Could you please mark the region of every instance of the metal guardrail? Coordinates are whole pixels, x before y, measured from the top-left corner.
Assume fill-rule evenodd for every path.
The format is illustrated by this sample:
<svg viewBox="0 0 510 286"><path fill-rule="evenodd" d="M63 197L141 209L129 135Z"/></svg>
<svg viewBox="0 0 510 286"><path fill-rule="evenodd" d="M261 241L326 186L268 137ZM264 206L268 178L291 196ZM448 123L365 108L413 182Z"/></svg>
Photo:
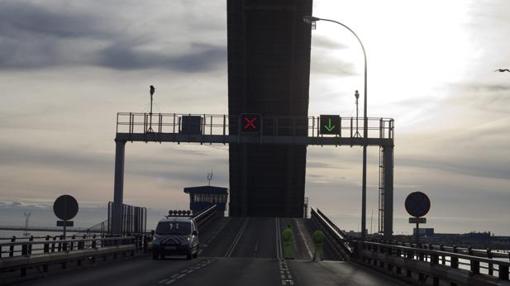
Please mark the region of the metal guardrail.
<svg viewBox="0 0 510 286"><path fill-rule="evenodd" d="M319 209L315 210L311 207L311 218L313 223L322 230L330 243L337 256L345 260L350 260L353 252L352 248L349 246L349 242L344 233L335 226Z"/></svg>
<svg viewBox="0 0 510 286"><path fill-rule="evenodd" d="M338 232L344 241L349 241L350 239L350 237L343 231L339 228L323 213L318 209L316 209L317 213L324 219L329 226Z"/></svg>
<svg viewBox="0 0 510 286"><path fill-rule="evenodd" d="M489 258L499 258L507 260L510 262L510 252L506 253L494 252L491 248L485 249L476 249L472 247L460 247L453 245L436 244L426 243L421 243L417 245L416 243L398 241L374 240L369 239L368 241L373 242L380 242L378 243L397 245L418 248L433 250L437 250L441 251L468 255Z"/></svg>
<svg viewBox="0 0 510 286"><path fill-rule="evenodd" d="M428 249L366 241L353 241L354 251L353 258L360 262L413 283L426 283L430 282L434 285L439 285L443 282L451 283L449 285L510 285L509 278L509 270L510 262L496 259L446 251Z"/></svg>
<svg viewBox="0 0 510 286"><path fill-rule="evenodd" d="M214 205L209 208L194 216L193 218L198 227L201 227L205 225L213 218L217 215L217 210L216 212L217 206L218 205Z"/></svg>
<svg viewBox="0 0 510 286"><path fill-rule="evenodd" d="M364 264L391 275L414 284L427 285L440 285L444 282L450 285L510 285L509 274L510 262L507 255L499 255L490 250L482 251L469 248L462 248L443 246L417 245L393 242L389 243L355 240L350 239L319 210L312 210L312 221L323 230L330 241L334 241L333 246L336 251L341 250L345 251L353 261Z"/></svg>
<svg viewBox="0 0 510 286"><path fill-rule="evenodd" d="M17 241L14 239L9 242L0 243L0 259L6 259L19 256L25 256L29 257L35 255L63 252L69 252L87 249L94 249L113 245L138 244L142 246L144 242L150 240L150 235L140 235L124 237L97 237L94 235L91 237L81 237L77 238L74 236L68 239L63 239L62 235L61 237L55 236L52 240L50 236L48 236L43 240L37 240L30 238L27 240L19 240Z"/></svg>
<svg viewBox="0 0 510 286"><path fill-rule="evenodd" d="M117 116L116 132L132 134L163 133L175 134L180 133L182 129L183 117L190 116L199 116L201 119L201 125L202 135L215 135L219 136L238 135L240 128L240 117L235 115L191 114L165 113L145 113L119 112ZM266 136L297 136L320 137L324 136L320 133L320 116L262 116L262 124L261 135ZM367 122L368 138L387 139L393 139L394 135L394 119L388 118L383 118L369 117ZM349 138L363 138L363 117L340 117L340 124L339 128L340 132L336 137Z"/></svg>
<svg viewBox="0 0 510 286"><path fill-rule="evenodd" d="M39 236L19 237L13 236L9 238L0 238L0 258L20 256L21 255L25 255L39 254L62 251L63 247L65 246L71 249L80 246L81 248L81 242L85 241L88 239L97 239L104 238L104 236L88 235L82 235L84 236L71 235L66 238L62 235L50 236L51 235L43 236Z"/></svg>
<svg viewBox="0 0 510 286"><path fill-rule="evenodd" d="M62 263L64 268L67 262L75 260L79 266L83 259L95 259L96 256L102 256L106 259L107 254L115 257L119 254L128 252L132 255L139 251L146 252L149 247L149 243L152 239L152 235L143 234L134 236L120 237L95 237L63 239L57 240L55 236L53 240L47 239L41 240L15 241L0 243L0 247L2 256L0 259L0 274L20 270L21 277L26 275L27 269L42 266L44 273L48 270L48 265Z"/></svg>

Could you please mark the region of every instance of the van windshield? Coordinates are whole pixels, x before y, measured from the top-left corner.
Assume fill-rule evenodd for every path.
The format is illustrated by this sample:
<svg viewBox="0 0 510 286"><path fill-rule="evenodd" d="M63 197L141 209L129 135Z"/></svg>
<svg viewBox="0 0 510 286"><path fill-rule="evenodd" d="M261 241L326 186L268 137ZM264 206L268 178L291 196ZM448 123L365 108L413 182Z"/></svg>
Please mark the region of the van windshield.
<svg viewBox="0 0 510 286"><path fill-rule="evenodd" d="M176 235L189 235L191 232L191 223L189 222L159 222L156 229L156 234L165 235L171 234Z"/></svg>

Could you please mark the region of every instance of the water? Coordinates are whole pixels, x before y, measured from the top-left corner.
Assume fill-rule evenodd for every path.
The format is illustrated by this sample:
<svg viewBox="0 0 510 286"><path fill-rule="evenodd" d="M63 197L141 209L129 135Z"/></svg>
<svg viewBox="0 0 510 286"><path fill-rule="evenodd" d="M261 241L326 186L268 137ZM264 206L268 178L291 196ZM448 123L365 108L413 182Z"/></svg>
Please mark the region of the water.
<svg viewBox="0 0 510 286"><path fill-rule="evenodd" d="M29 227L56 227L56 221L58 220L53 213L52 207L43 205L11 205L0 205L0 226L24 226L25 222L24 212L31 212L29 223ZM88 228L101 222L107 219L107 207L88 206L81 207L77 215L74 219L74 227L83 228ZM147 209L147 231L153 230L159 219L168 213L166 210L156 209ZM24 231L14 231L0 230L0 241L5 241L1 238L9 238L14 235L18 237L24 236ZM41 236L51 235L52 236L62 234L59 232L37 231L30 231L30 235ZM68 228L68 234L73 235L72 228ZM84 235L79 233L76 235Z"/></svg>

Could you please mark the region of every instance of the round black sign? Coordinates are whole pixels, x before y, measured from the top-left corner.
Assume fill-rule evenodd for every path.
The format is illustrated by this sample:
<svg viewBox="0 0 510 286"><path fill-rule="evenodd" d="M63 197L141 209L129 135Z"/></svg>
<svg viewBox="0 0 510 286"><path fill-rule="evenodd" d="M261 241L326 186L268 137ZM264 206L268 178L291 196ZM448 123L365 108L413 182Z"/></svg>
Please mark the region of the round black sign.
<svg viewBox="0 0 510 286"><path fill-rule="evenodd" d="M430 209L431 203L427 195L421 192L414 192L410 194L406 197L405 203L405 207L408 213L412 216L417 217L421 217L427 214Z"/></svg>
<svg viewBox="0 0 510 286"><path fill-rule="evenodd" d="M73 197L69 195L62 195L55 200L53 207L54 212L56 216L60 219L65 221L74 218L78 212L78 208L79 209L77 200Z"/></svg>

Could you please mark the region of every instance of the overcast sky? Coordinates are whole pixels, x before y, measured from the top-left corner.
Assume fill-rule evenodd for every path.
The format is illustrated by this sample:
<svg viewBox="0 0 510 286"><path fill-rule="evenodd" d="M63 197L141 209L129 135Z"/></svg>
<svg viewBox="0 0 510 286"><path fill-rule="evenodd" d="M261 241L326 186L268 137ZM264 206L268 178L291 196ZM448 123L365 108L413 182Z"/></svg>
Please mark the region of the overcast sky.
<svg viewBox="0 0 510 286"><path fill-rule="evenodd" d="M118 111L148 111L148 85L156 85L155 112L227 114L226 0L168 0L106 0L96 1L32 0L0 0L0 198L4 203L49 204L61 193L73 194L84 205L101 206L113 198L113 182L115 115ZM369 115L396 118L395 176L395 233L411 232L403 205L406 194L422 190L431 196L432 206L427 225L441 232L489 231L510 235L510 106L510 73L495 73L496 68L510 68L510 2L506 0L411 1L399 0L314 0L314 15L341 21L355 30L364 43L368 56L368 81ZM214 184L228 187L228 146L129 143L126 150L125 203L160 209L187 207L187 197L181 192L184 186L205 184L207 171L214 169ZM355 115L354 90L363 88L361 49L351 34L337 25L319 22L312 38L310 115L337 113L345 117ZM359 229L360 212L361 148L308 147L307 191L312 206L321 208L344 229ZM373 210L373 231L377 221L378 148L369 149L368 228Z"/></svg>

